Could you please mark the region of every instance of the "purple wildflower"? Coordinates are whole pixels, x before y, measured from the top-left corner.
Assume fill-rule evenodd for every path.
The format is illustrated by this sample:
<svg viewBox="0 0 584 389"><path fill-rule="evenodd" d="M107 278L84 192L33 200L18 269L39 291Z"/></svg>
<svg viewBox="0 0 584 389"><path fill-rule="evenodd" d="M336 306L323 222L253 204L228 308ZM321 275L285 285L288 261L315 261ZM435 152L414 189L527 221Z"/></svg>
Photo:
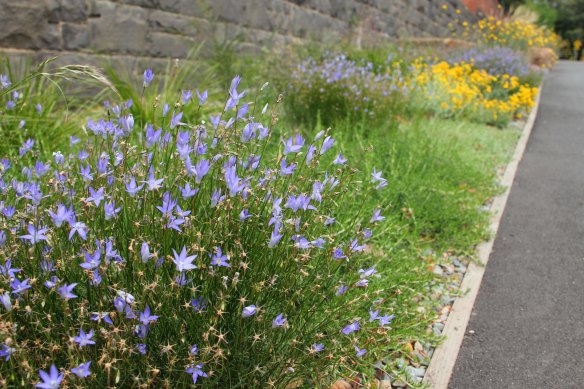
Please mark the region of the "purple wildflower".
<svg viewBox="0 0 584 389"><path fill-rule="evenodd" d="M320 152L320 155L322 155L327 151L333 146L334 140L332 137L328 136L324 139Z"/></svg>
<svg viewBox="0 0 584 389"><path fill-rule="evenodd" d="M64 376L64 373L59 373L54 363L50 368L50 374L43 370L39 370L39 375L43 382L35 385L36 388L45 389L58 389L60 386Z"/></svg>
<svg viewBox="0 0 584 389"><path fill-rule="evenodd" d="M151 315L151 312L149 306L147 305L144 311L139 313L141 314L139 316L139 320L143 325L147 326L156 321L156 320L160 317L155 315Z"/></svg>
<svg viewBox="0 0 584 389"><path fill-rule="evenodd" d="M206 90L201 93L200 93L198 89L196 89L196 93L198 97L199 101L199 106L200 106L204 105L208 97L208 90Z"/></svg>
<svg viewBox="0 0 584 389"><path fill-rule="evenodd" d="M197 255L187 256L186 246L184 246L179 256L173 248L174 257L173 260L179 272L182 272L186 270L192 270L198 268L192 263L197 257Z"/></svg>
<svg viewBox="0 0 584 389"><path fill-rule="evenodd" d="M27 227L29 233L25 235L19 236L21 239L25 240L29 240L31 244L35 244L41 241L45 241L49 238L45 235L48 231L48 228L43 227L37 228L34 225L30 224Z"/></svg>
<svg viewBox="0 0 584 389"><path fill-rule="evenodd" d="M272 328L281 327L287 324L287 320L288 319L284 318L283 314L280 314L276 316L272 322Z"/></svg>
<svg viewBox="0 0 584 389"><path fill-rule="evenodd" d="M252 316L256 314L257 310L257 307L254 305L249 305L251 306L244 307L242 311L242 315L240 315L244 318L247 318Z"/></svg>
<svg viewBox="0 0 584 389"><path fill-rule="evenodd" d="M186 371L187 373L192 375L194 385L195 384L196 384L199 377L204 378L208 377L207 373L205 373L202 369L204 365L202 364L197 364L197 365L187 368Z"/></svg>
<svg viewBox="0 0 584 389"><path fill-rule="evenodd" d="M30 280L28 278L22 281L21 281L16 278L15 278L10 282L10 286L13 294L18 295L31 288L31 285L28 284Z"/></svg>
<svg viewBox="0 0 584 389"><path fill-rule="evenodd" d="M66 284L61 287L57 290L59 294L62 298L66 300L78 297L78 296L72 293L73 289L77 286L77 283L73 283L68 285Z"/></svg>
<svg viewBox="0 0 584 389"><path fill-rule="evenodd" d="M217 247L215 253L212 257L211 262L211 266L228 267L230 267L229 262L228 264L229 258L225 255L223 255L221 247Z"/></svg>
<svg viewBox="0 0 584 389"><path fill-rule="evenodd" d="M89 345L93 345L96 343L92 339L94 335L94 330L92 329L87 333L85 333L83 329L80 329L79 335L78 336L74 336L74 341L80 346L78 347L83 347Z"/></svg>
<svg viewBox="0 0 584 389"><path fill-rule="evenodd" d="M143 87L147 87L152 83L154 76L152 69L148 68L147 68L144 73L143 82Z"/></svg>
<svg viewBox="0 0 584 389"><path fill-rule="evenodd" d="M375 223L375 222L384 220L385 218L384 216L380 216L381 209L376 209L373 213L373 215L370 221L370 223Z"/></svg>
<svg viewBox="0 0 584 389"><path fill-rule="evenodd" d="M324 350L324 345L321 343L314 343L312 346L311 350L316 353L320 352Z"/></svg>
<svg viewBox="0 0 584 389"><path fill-rule="evenodd" d="M343 334L347 335L351 334L351 333L359 330L360 328L360 326L359 321L355 321L345 326L341 331Z"/></svg>
<svg viewBox="0 0 584 389"><path fill-rule="evenodd" d="M85 254L85 260L80 266L85 269L87 270L91 270L95 269L100 265L101 261L101 252L98 248L93 254L91 254L87 252Z"/></svg>
<svg viewBox="0 0 584 389"><path fill-rule="evenodd" d="M1 357L5 358L5 361L9 361L12 354L14 353L15 349L4 344L3 344L1 349L0 350L0 357Z"/></svg>
<svg viewBox="0 0 584 389"><path fill-rule="evenodd" d="M80 378L85 378L91 375L89 368L91 364L91 361L88 361L88 362L80 364L79 366L71 369L71 372Z"/></svg>

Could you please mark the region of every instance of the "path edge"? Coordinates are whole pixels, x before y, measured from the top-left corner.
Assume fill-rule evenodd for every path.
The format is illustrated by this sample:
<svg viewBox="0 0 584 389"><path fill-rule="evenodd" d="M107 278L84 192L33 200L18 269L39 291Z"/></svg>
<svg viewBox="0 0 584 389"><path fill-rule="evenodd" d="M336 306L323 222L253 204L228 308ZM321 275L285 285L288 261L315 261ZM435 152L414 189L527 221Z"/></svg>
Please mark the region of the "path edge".
<svg viewBox="0 0 584 389"><path fill-rule="evenodd" d="M539 88L535 104L526 122L512 158L508 164L504 174L499 184L505 188L504 192L494 198L490 210L491 214L489 227L490 239L479 244L476 249L477 260L481 265L471 260L459 289L466 293L456 299L448 316L442 333L445 337L444 342L437 347L434 352L423 380L431 389L447 389L464 337L466 330L482 280L498 231L501 220L519 164L523 157L536 120L544 85L543 81Z"/></svg>

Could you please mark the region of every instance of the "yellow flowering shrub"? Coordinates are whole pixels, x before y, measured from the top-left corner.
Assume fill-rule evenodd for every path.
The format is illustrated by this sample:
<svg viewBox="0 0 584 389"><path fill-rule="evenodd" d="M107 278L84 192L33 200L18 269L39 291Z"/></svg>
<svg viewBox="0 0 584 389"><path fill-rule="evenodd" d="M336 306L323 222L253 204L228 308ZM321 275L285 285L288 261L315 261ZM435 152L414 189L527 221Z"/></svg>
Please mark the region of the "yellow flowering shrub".
<svg viewBox="0 0 584 389"><path fill-rule="evenodd" d="M492 75L483 70L474 68L470 63L449 64L448 62L440 62L433 64L428 64L418 60L412 67L413 71L411 77L405 82L410 90L416 89L418 98L416 103L423 104L429 109L440 115L449 117L464 116L474 120L501 126L515 118L520 118L524 115L534 106L538 88L522 83L518 77L506 74L498 75Z"/></svg>
<svg viewBox="0 0 584 389"><path fill-rule="evenodd" d="M561 44L561 38L551 30L521 19L514 20L508 19L502 20L492 17L488 17L480 20L473 24L463 23L465 34L476 39L479 43L493 45L504 46L526 51L532 48L541 48L546 47L558 50Z"/></svg>

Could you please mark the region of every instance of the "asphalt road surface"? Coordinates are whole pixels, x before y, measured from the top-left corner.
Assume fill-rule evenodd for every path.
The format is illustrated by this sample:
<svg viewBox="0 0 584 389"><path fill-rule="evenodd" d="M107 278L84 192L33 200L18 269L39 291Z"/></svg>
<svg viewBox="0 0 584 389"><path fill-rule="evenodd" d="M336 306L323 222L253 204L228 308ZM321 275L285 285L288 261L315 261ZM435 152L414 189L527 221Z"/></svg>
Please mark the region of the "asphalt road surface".
<svg viewBox="0 0 584 389"><path fill-rule="evenodd" d="M546 78L538 117L516 176L498 233L449 386L453 389L509 388L543 388L547 389L584 388L584 63L560 62Z"/></svg>

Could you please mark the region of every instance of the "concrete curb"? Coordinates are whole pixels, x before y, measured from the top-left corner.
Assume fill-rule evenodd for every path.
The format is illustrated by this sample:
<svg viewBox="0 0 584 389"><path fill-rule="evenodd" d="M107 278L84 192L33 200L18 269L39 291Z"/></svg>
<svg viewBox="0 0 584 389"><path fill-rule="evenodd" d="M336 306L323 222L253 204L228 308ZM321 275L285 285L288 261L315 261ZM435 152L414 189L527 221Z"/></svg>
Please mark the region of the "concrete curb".
<svg viewBox="0 0 584 389"><path fill-rule="evenodd" d="M436 348L433 355L423 381L434 389L446 389L450 380L471 314L494 243L501 220L519 164L522 158L536 119L543 87L543 82L537 96L535 106L531 112L524 127L513 156L506 169L500 184L506 188L504 192L495 198L491 206L490 231L491 238L477 246L477 258L481 265L471 261L459 290L468 292L455 300L442 333L446 338L442 344Z"/></svg>

